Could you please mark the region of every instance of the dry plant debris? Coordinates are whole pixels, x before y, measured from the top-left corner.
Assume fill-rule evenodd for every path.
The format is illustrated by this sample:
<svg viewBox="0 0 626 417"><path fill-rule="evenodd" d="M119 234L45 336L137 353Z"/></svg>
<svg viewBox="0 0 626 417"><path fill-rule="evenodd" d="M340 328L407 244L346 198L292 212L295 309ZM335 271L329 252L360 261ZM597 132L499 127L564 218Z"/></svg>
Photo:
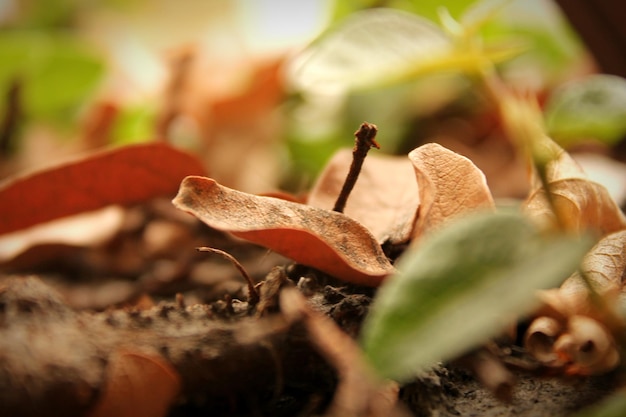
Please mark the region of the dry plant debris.
<svg viewBox="0 0 626 417"><path fill-rule="evenodd" d="M116 148L111 150L99 151L76 160L62 165L4 181L0 186L0 234L5 234L58 218L102 208L112 204L129 205L139 203L155 197L170 195L175 192L183 175L202 174L206 171L195 157L164 143L150 143ZM166 161L167 167L163 166Z"/></svg>
<svg viewBox="0 0 626 417"><path fill-rule="evenodd" d="M552 152L556 154L554 158L546 167L546 176L552 197L554 209L546 197L546 190L540 185L536 175L533 179L535 187L525 202L525 209L528 215L547 225L556 226L555 210L567 229L580 233L591 229L601 236L626 228L626 217L612 198L605 187L588 179L580 166L569 154L552 143L550 147Z"/></svg>
<svg viewBox="0 0 626 417"><path fill-rule="evenodd" d="M413 239L417 238L457 216L473 210L489 209L495 206L484 175L470 160L435 143L421 146L409 153L409 158L413 164L417 179L420 196L420 208L415 227L412 234Z"/></svg>
<svg viewBox="0 0 626 417"><path fill-rule="evenodd" d="M319 179L306 204L244 193L225 187L211 178L191 176L184 179L173 202L178 208L191 213L213 229L259 244L343 281L375 287L396 271L380 244L399 245L429 234L455 217L482 210L494 210L494 203L483 175L471 161L435 143L416 148L408 157L373 156L366 160L343 214L331 210L351 161L346 150L338 152ZM333 368L339 381L332 400L325 409L315 398L305 408L324 410L327 416L406 415L402 406L396 406L398 385L382 383L371 376L354 340L313 308L323 311L356 333L360 322L349 318L360 301L330 290L325 296L338 303L331 308L312 297L308 302L294 289L286 290L298 281L297 289L306 294L316 293L306 273L288 278L282 270L274 270L257 285L260 300L241 301L229 295L202 311L203 316L238 317L232 325L212 324L221 335L212 346L220 352L215 362L237 360L225 353L228 346L241 344L241 353L276 365L276 352L264 351L278 340L295 338L307 352L317 351L324 360L325 372ZM176 346L176 353L159 351L158 342L162 330L139 331L142 326L150 328L155 315L165 318L173 314L196 316L202 304L189 305L181 295L174 306L152 305L151 298L135 298L146 301L145 310L138 301L125 311L111 310L107 320L128 322L130 327L114 330L94 326L87 334L72 330L70 341L110 333L113 338L91 358L105 357L106 366L90 377L88 394L70 390L67 406L85 410L93 417L109 414L163 416L189 394L184 384L189 382L184 358L186 347ZM623 231L609 235L588 254L583 265L584 276L595 283L591 293L579 275L573 276L558 290L546 291L539 296L544 303L526 338L528 351L547 367L566 374L598 374L614 368L619 362L617 333L622 329L613 307L622 289L624 246ZM163 144L143 145L100 153L68 166L36 174L33 178L56 178L55 174L76 178L78 191L93 168L133 178L134 171L126 172L123 167L151 171L140 166L146 156L164 154L177 161L159 184L138 179L136 186L144 185L140 200L175 192L173 176L185 176L184 172L201 170L194 159ZM188 228L198 225L185 216L175 221L154 221L145 229L146 255L167 257L182 241L192 239ZM594 200L572 202L573 207L587 206L567 212L573 225L597 210L604 214L589 218L588 225L602 232L624 228L623 217L611 199L605 196ZM511 398L512 381L497 359L469 355L468 367L501 398ZM122 190L113 190L95 203L76 199L61 202L59 211L48 213L39 223L111 204L129 205L136 201ZM564 183L573 195L595 189L565 154L550 167L550 185ZM4 305L17 306L24 297L31 303L41 303L27 293L47 293L50 289L28 281L27 288L18 283L5 284L4 293L25 292ZM77 317L60 301L41 301L63 312L64 324L91 327L88 316ZM542 189L537 189L524 208L531 218L547 215L549 207L538 203ZM3 350L14 355L25 340L11 336L12 347ZM160 287L154 282L130 290L132 294ZM269 394L280 397L282 378L292 378L285 373ZM158 387L145 391L145 380L159 380ZM131 328L137 343L122 343ZM14 321L20 308L6 307ZM50 360L38 350L32 353L45 362ZM241 368L248 372L257 365L246 362ZM43 341L50 331L37 328ZM223 407L223 392L218 390L219 407ZM594 294L599 295L603 308L598 308ZM194 341L200 334L183 332ZM306 329L306 337L298 329L302 323ZM20 332L12 325L4 331ZM96 190L109 183L99 182ZM235 296L244 300L244 291ZM246 284L252 288L251 276Z"/></svg>
<svg viewBox="0 0 626 417"><path fill-rule="evenodd" d="M344 214L366 226L381 244L386 241L397 244L409 241L419 204L419 196L411 162L405 157L372 154L368 156L344 210ZM351 152L345 148L334 154L312 188L307 199L307 205L331 210L339 193L352 159Z"/></svg>
<svg viewBox="0 0 626 417"><path fill-rule="evenodd" d="M365 285L376 285L394 270L376 240L365 227L343 214L270 197L256 196L233 190L216 183L213 179L201 177L186 177L174 202L178 208L191 213L210 226L269 248L305 265L311 266L345 280Z"/></svg>

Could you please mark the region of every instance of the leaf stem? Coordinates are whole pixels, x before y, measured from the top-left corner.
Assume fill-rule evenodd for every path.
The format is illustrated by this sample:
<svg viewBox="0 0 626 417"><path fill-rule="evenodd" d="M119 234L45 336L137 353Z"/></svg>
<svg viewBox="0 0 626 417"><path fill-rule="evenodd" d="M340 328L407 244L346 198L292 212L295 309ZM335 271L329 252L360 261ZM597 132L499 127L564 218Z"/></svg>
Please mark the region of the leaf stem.
<svg viewBox="0 0 626 417"><path fill-rule="evenodd" d="M254 283L252 279L245 269L238 260L228 253L219 249L208 247L199 247L195 249L200 252L207 252L219 254L229 260L239 271L245 279L247 283L249 293L248 297L248 301L251 305L255 305L259 302L260 298L259 294L256 289Z"/></svg>
<svg viewBox="0 0 626 417"><path fill-rule="evenodd" d="M347 200L357 180L366 156L372 146L380 150L380 145L376 142L375 138L378 130L376 125L364 121L355 133L355 145L353 149L353 157L351 165L341 191L335 203L333 211L343 213Z"/></svg>

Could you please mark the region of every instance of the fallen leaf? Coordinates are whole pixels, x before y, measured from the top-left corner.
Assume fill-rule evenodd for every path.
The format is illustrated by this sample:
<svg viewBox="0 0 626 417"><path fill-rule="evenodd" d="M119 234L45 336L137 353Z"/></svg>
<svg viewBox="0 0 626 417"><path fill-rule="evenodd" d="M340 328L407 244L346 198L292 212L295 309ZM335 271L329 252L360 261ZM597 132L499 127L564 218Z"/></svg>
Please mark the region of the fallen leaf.
<svg viewBox="0 0 626 417"><path fill-rule="evenodd" d="M626 266L626 231L620 231L606 236L598 242L584 258L581 266L581 270L593 286L594 291L601 295L620 292L624 290L624 285ZM588 293L588 287L582 280L579 273L576 273L561 285L561 291L565 294L571 294L577 292L583 292Z"/></svg>
<svg viewBox="0 0 626 417"><path fill-rule="evenodd" d="M31 248L36 248L42 245L53 244L80 247L94 247L109 240L120 230L124 217L124 211L118 206L109 206L96 211L92 211L65 218L58 219L22 230L0 236L0 265L24 253Z"/></svg>
<svg viewBox="0 0 626 417"><path fill-rule="evenodd" d="M113 354L107 368L105 385L98 401L92 410L88 413L88 417L133 417L137 416L148 417L165 417L181 388L181 379L176 370L159 355L132 351L121 351Z"/></svg>
<svg viewBox="0 0 626 417"><path fill-rule="evenodd" d="M175 206L194 215L209 226L229 233L273 250L302 264L316 268L344 280L365 285L378 285L384 278L395 270L385 256L378 242L364 226L343 214L318 208L269 197L257 196L241 192L222 186L212 179L203 177L190 176L183 180L178 194L173 201Z"/></svg>
<svg viewBox="0 0 626 417"><path fill-rule="evenodd" d="M419 189L420 205L418 217L413 232L413 239L417 238L457 216L476 210L494 208L494 203L484 175L470 160L435 143L429 143L415 149L409 153L409 158L413 164Z"/></svg>
<svg viewBox="0 0 626 417"><path fill-rule="evenodd" d="M588 230L593 230L601 236L626 228L626 218L610 196L604 186L585 179L567 179L549 183L555 207L566 230L581 232ZM525 212L536 221L549 227L555 227L557 221L551 206L548 202L544 188L533 192L525 204Z"/></svg>
<svg viewBox="0 0 626 417"><path fill-rule="evenodd" d="M604 186L589 180L582 168L570 155L547 136L543 136L538 145L545 149L545 154L550 155L550 159L546 166L546 180L552 196L553 204L548 200L545 189L535 171L532 176L533 189L523 206L525 213L546 228L562 227L569 231L578 232L593 230L601 236L626 228L626 218ZM558 213L557 217L554 210Z"/></svg>
<svg viewBox="0 0 626 417"><path fill-rule="evenodd" d="M584 170L590 180L603 185L607 190L615 202L622 207L626 206L626 164L615 160L609 157L600 154L586 153L572 155Z"/></svg>
<svg viewBox="0 0 626 417"><path fill-rule="evenodd" d="M548 288L558 284L575 269L583 255L591 246L589 239L578 240L562 235L546 236L519 214L489 212L470 215L446 225L403 254L398 263L398 272L385 281L379 290L364 323L362 335L362 344L367 356L379 374L402 382L410 379L419 371L439 361L450 360L477 347L504 330L517 318L536 309L536 291L541 288Z"/></svg>
<svg viewBox="0 0 626 417"><path fill-rule="evenodd" d="M163 143L151 143L123 147L94 153L76 161L8 180L0 185L0 234L8 233L58 218L97 209L113 204L129 204L141 202L159 196L170 196L174 194L182 178L187 175L204 173L204 168L194 157Z"/></svg>
<svg viewBox="0 0 626 417"><path fill-rule="evenodd" d="M419 204L419 196L411 162L405 157L370 155L364 161L360 174L347 202L344 213L367 227L380 243L387 241L395 244L409 241ZM307 203L312 206L331 210L340 192L352 161L352 150L345 149L337 152L327 164L310 192Z"/></svg>
<svg viewBox="0 0 626 417"><path fill-rule="evenodd" d="M227 186L247 192L258 193L279 183L281 161L280 153L276 151L283 124L281 112L275 111L285 97L282 74L283 56L277 56L252 59L247 53L239 57L231 56L226 60L209 49L197 48L185 85L184 101L181 109L181 115L192 118L201 140L201 157L211 169L211 175Z"/></svg>

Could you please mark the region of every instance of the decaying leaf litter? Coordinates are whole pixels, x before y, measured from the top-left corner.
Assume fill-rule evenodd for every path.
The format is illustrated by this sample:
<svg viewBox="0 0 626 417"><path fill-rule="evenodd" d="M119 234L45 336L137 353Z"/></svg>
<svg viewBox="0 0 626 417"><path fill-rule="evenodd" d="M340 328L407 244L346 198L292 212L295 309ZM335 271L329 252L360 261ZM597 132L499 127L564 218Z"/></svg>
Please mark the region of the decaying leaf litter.
<svg viewBox="0 0 626 417"><path fill-rule="evenodd" d="M551 401L553 415L564 415L618 388L623 328L620 308L624 215L603 187L588 180L567 154L545 137L541 145L555 152L533 184L522 216L497 207L483 173L470 160L435 143L418 146L407 155L394 157L369 155L344 210L331 210L353 161L339 151L303 203L245 193L223 185L207 176L196 158L163 144L101 153L4 184L6 230L2 243L14 246L3 257L3 270L18 272L3 279L1 290L4 364L3 379L9 382L0 402L7 413L38 416L43 408L52 415L185 415L203 411L221 415L423 415L477 411L458 399L465 388L493 397L483 403L495 410L514 407L519 414L537 412L516 398L516 389L527 390L528 383L567 394L559 380L569 377L583 391L570 390L563 403ZM53 227L55 219L115 204L126 206L147 202L115 212L114 231L109 238L77 241L58 233L45 240L40 233L21 233L26 226ZM194 248L207 245L223 248L247 265L257 283L253 289L240 278L236 268ZM180 161L175 170L155 165L150 153L161 152ZM467 319L468 313L475 319L465 335L447 331L446 326ZM206 226L154 197L171 197L181 185L173 204L199 218ZM98 272L80 291L62 277L84 280L84 274ZM72 193L73 199L56 199L45 180L63 186L57 193ZM107 172L115 172L122 179L111 182L137 187L109 188ZM40 268L40 278L18 276L35 264ZM539 265L544 266L533 284L523 277ZM535 290L545 285L556 286L572 272L560 289ZM499 298L498 308L479 309ZM85 220L76 219L75 229L85 228ZM580 236L553 234L557 228ZM546 374L554 378L543 382L533 379ZM581 271L573 272L586 251ZM40 214L42 204L55 208ZM110 275L128 279L107 280ZM447 367L434 364L445 359Z"/></svg>

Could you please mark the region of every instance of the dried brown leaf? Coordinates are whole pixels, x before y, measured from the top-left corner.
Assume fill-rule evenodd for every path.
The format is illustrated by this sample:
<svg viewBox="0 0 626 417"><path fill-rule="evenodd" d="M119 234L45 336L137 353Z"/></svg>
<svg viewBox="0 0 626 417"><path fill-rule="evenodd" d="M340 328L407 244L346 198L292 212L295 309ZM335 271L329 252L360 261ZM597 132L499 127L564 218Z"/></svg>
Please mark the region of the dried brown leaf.
<svg viewBox="0 0 626 417"><path fill-rule="evenodd" d="M626 218L609 194L604 186L586 179L576 178L570 178L549 182L550 190L553 197L554 205L565 228L571 231L582 232L588 230L593 230L602 236L626 228ZM554 212L547 199L545 190L541 188L531 194L525 203L525 212L539 223L548 227L555 227L557 223Z"/></svg>
<svg viewBox="0 0 626 417"><path fill-rule="evenodd" d="M166 416L171 405L181 389L181 379L178 373L159 355L130 351L120 351L113 355L107 368L107 379L102 393L95 407L88 413L88 417L133 417L137 416L150 417L162 417Z"/></svg>
<svg viewBox="0 0 626 417"><path fill-rule="evenodd" d="M369 155L365 160L357 181L344 209L344 213L367 227L380 243L388 241L395 244L409 241L419 204L419 198L417 184L415 180L412 165L406 157L400 157ZM352 159L352 151L345 149L337 152L326 166L310 193L308 200L309 205L331 210L346 178Z"/></svg>
<svg viewBox="0 0 626 417"><path fill-rule="evenodd" d="M615 160L605 155L590 153L574 154L576 160L584 170L590 180L603 185L607 190L615 202L623 208L626 203L626 164Z"/></svg>
<svg viewBox="0 0 626 417"><path fill-rule="evenodd" d="M162 143L151 143L124 147L93 153L79 160L24 176L8 180L0 185L0 234L5 234L58 218L101 208L113 204L132 204L160 196L170 196L175 193L181 178L188 175L205 173L202 165L192 156Z"/></svg>
<svg viewBox="0 0 626 417"><path fill-rule="evenodd" d="M429 143L415 149L409 153L409 158L413 164L419 189L420 203L419 213L413 233L413 238L418 238L427 232L437 227L452 218L472 210L494 208L494 203L484 175L470 160L435 143Z"/></svg>
<svg viewBox="0 0 626 417"><path fill-rule="evenodd" d="M377 241L365 227L343 214L274 198L251 195L222 186L210 178L192 176L184 179L177 196L173 201L175 206L194 215L211 227L227 232L273 250L302 264L316 268L344 280L365 285L377 285L394 270Z"/></svg>
<svg viewBox="0 0 626 417"><path fill-rule="evenodd" d="M555 158L546 165L546 179L553 197L554 207L549 203L545 190L535 174L533 180L534 188L524 205L525 212L539 223L547 227L555 227L560 224L567 230L578 232L593 230L602 236L626 228L626 218L604 186L589 180L579 164L566 152L551 142ZM558 222L553 209L558 213Z"/></svg>

